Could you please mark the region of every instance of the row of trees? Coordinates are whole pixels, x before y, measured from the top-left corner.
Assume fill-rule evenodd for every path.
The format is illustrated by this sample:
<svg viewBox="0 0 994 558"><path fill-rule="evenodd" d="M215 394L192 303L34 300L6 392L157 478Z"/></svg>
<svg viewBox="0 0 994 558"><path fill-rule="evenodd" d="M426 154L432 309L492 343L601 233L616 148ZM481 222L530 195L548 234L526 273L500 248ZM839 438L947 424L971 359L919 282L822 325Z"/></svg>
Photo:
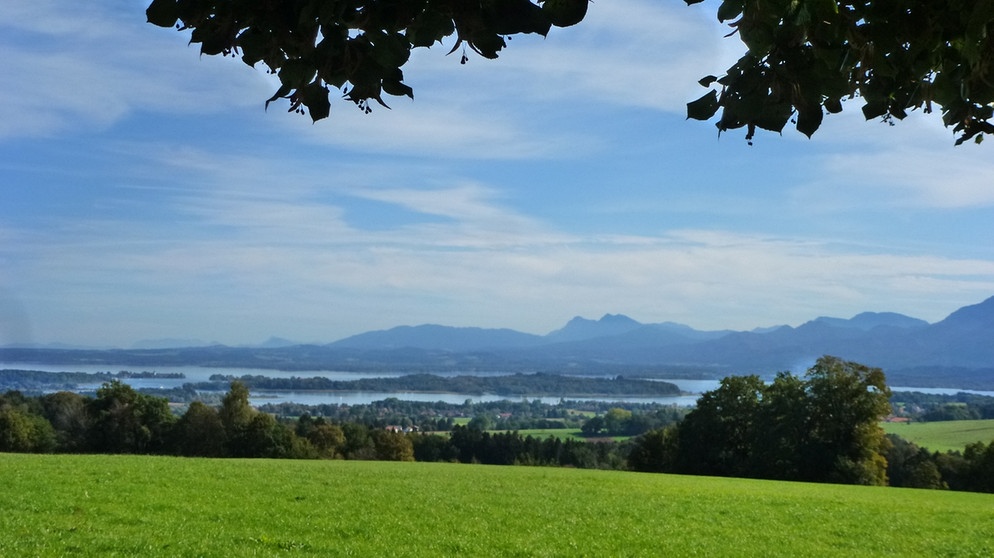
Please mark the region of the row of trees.
<svg viewBox="0 0 994 558"><path fill-rule="evenodd" d="M891 434L887 436L890 446L886 455L889 485L899 487L945 489L965 491L994 493L994 441L988 444L978 442L967 445L964 451L930 452L896 435Z"/></svg>
<svg viewBox="0 0 994 558"><path fill-rule="evenodd" d="M772 383L766 384L757 376L731 376L723 379L718 389L703 394L695 408L676 426L651 432L642 437L630 457L630 463L636 470L805 481L868 484L887 484L886 437L877 422L890 412L889 393L882 370L823 356L803 377L781 372Z"/></svg>
<svg viewBox="0 0 994 558"><path fill-rule="evenodd" d="M434 461L489 464L494 465L528 465L561 466L583 468L624 469L627 445L610 442L593 443L572 439L563 440L552 436L546 437L524 436L515 431L493 432L482 430L472 424L465 426L456 426L449 435L427 434L411 435L416 461Z"/></svg>
<svg viewBox="0 0 994 558"><path fill-rule="evenodd" d="M485 421L476 420L443 434L397 432L379 425L336 421L304 414L295 419L282 419L249 406L249 388L235 381L217 408L195 401L178 417L165 399L143 394L116 380L103 385L92 398L64 391L30 398L13 391L0 396L0 452L71 452L163 454L215 457L326 458L439 461L512 465L517 464L603 468L807 481L870 484L994 492L994 444L973 443L962 452L930 453L896 436L885 436L877 421L889 411L888 392L881 370L825 356L801 378L784 372L768 385L755 376L727 377L716 390L704 394L682 421L651 430L629 442L590 442L487 431ZM641 425L643 416L662 420L664 409L651 414L616 408L587 421L590 431L600 433Z"/></svg>
<svg viewBox="0 0 994 558"><path fill-rule="evenodd" d="M621 375L613 378L582 377L545 373L516 374L493 376L475 375L443 376L431 374L406 374L401 376L366 378L354 380L335 380L323 377L276 377L257 375L245 375L238 377L227 375L212 375L209 382L194 384L196 389L215 390L234 381L242 383L253 389L274 390L313 390L379 392L415 391L424 392L472 394L494 394L510 397L561 395L568 397L581 397L610 395L619 396L636 394L648 396L680 395L680 389L675 385L667 382L625 378Z"/></svg>
<svg viewBox="0 0 994 558"><path fill-rule="evenodd" d="M308 417L290 423L281 421L271 414L260 412L248 404L249 390L242 384L234 382L217 409L195 400L180 417L173 413L166 399L140 393L116 380L103 385L92 398L69 392L60 392L27 398L15 390L0 396L0 452L60 452L162 454L213 457L328 458L353 458L395 460L413 460L412 442L402 434L351 423L340 425Z"/></svg>
<svg viewBox="0 0 994 558"><path fill-rule="evenodd" d="M931 453L895 435L885 435L878 422L891 411L883 371L832 357L822 357L802 378L784 372L768 385L755 376L734 376L724 379L716 390L703 394L694 410L675 426L653 430L638 438L628 455L628 465L634 470L816 482L829 482L994 492L994 444L973 443L962 452Z"/></svg>
<svg viewBox="0 0 994 558"><path fill-rule="evenodd" d="M670 406L656 409L651 412L634 412L630 410L618 407L609 408L605 413L590 417L581 427L583 434L589 437L606 436L637 436L649 431L678 423L688 413L685 407Z"/></svg>
<svg viewBox="0 0 994 558"><path fill-rule="evenodd" d="M493 433L485 431L495 423L479 419L491 415L482 412L467 426L452 425L449 434L404 434L384 427L384 418L396 418L395 414L380 412L390 408L390 401L366 408L361 416L370 421L334 421L305 413L296 419L279 420L276 416L250 407L248 387L236 380L216 408L195 400L181 416L174 415L166 399L141 393L117 380L104 384L92 398L65 391L30 398L12 390L0 397L0 451L166 454L207 457L326 458L441 461L496 464L521 464L624 468L624 458L616 444L588 444L578 440L541 439L513 432ZM514 404L534 413L531 421L552 421L537 415L555 414L538 402Z"/></svg>

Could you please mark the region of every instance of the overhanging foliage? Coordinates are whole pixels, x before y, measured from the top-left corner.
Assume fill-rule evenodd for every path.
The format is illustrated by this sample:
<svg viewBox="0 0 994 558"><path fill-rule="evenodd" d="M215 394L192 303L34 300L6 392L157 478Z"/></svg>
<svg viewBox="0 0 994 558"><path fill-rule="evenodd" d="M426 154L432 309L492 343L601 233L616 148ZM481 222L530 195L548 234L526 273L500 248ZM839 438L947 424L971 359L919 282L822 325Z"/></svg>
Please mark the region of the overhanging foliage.
<svg viewBox="0 0 994 558"><path fill-rule="evenodd" d="M940 110L944 124L958 134L957 144L994 132L994 44L990 34L994 20L994 0L913 0L900 2L829 0L724 0L717 8L717 20L727 22L748 50L723 76L709 75L699 82L706 87L718 86L688 105L688 118L708 121L716 115L719 132L746 127L746 139L751 141L757 128L780 133L789 122L809 138L820 126L825 114L842 112L844 102L858 99L866 119L901 120L912 110ZM546 35L552 26L564 27L580 22L586 14L588 0L308 0L153 0L147 10L149 23L191 31L190 42L199 44L202 54L239 56L248 65L264 64L282 83L265 105L282 98L289 99L291 112L308 113L315 122L330 115L329 90L342 89L344 97L368 113L372 100L386 107L383 95L414 97L402 71L413 47L428 47L454 34L456 41L450 53L464 47L461 61L466 62L465 46L485 58L496 58L510 36L527 33ZM684 0L694 5L704 0Z"/></svg>

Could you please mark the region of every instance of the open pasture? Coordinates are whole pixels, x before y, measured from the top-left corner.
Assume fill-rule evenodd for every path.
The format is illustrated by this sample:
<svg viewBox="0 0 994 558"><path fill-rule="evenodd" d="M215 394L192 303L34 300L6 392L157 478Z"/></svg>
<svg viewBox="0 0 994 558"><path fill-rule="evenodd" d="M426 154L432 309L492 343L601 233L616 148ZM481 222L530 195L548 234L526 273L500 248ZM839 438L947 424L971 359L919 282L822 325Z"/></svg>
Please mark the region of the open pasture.
<svg viewBox="0 0 994 558"><path fill-rule="evenodd" d="M994 420L961 420L955 421L920 422L902 423L881 423L886 433L893 433L931 451L961 451L970 443L978 442L989 443L994 440Z"/></svg>
<svg viewBox="0 0 994 558"><path fill-rule="evenodd" d="M16 455L0 453L0 556L623 556L994 556L994 495L727 479L552 468L483 466L425 463L189 459L164 457Z"/></svg>

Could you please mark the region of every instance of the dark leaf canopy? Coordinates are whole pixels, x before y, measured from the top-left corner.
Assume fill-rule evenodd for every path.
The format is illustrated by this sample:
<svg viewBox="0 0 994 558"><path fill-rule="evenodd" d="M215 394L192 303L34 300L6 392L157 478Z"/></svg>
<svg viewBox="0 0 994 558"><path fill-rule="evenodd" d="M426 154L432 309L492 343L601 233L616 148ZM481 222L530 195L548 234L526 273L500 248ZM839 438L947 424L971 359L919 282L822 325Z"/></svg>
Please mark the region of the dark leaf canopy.
<svg viewBox="0 0 994 558"><path fill-rule="evenodd" d="M382 94L413 97L413 90L405 84L402 69L414 47L428 47L453 34L457 40L451 52L467 48L486 58L497 58L508 36L527 33L546 35L552 26L567 26L580 22L586 13L588 0L474 0L153 0L146 12L149 23L191 31L190 42L200 44L201 54L239 57L251 67L261 63L279 77L281 85L266 104L281 98L289 99L291 112L309 113L315 122L330 114L329 90L342 89L344 97L368 112L371 100L387 107Z"/></svg>
<svg viewBox="0 0 994 558"><path fill-rule="evenodd" d="M940 109L944 124L958 134L957 144L994 132L991 120L994 100L994 0L907 0L898 2L879 0L845 1L831 0L724 0L718 9L718 19L728 24L746 46L747 51L718 81L718 101L709 115L701 112L702 102L689 103L688 114L697 119L709 118L721 111L717 125L720 131L746 127L750 138L756 127L778 132L792 119L798 131L810 136L818 129L825 113L840 113L844 102L858 99L865 118L889 121L904 119L909 111L920 109L927 113ZM685 0L691 5L702 0Z"/></svg>
<svg viewBox="0 0 994 558"><path fill-rule="evenodd" d="M688 105L688 117L704 121L716 117L719 131L746 128L750 141L757 128L780 133L789 122L809 138L819 128L826 113L840 113L844 101L857 102L866 119L901 120L912 110L940 111L944 124L958 134L957 144L994 132L994 0L861 0L723 0L716 14L746 46L745 54L721 76L707 76L699 82L711 91ZM427 47L454 35L453 53L462 49L461 61L465 62L467 49L487 58L496 58L510 36L529 33L546 35L552 26L566 27L580 22L587 13L587 0L154 0L146 10L150 24L190 31L190 42L199 44L203 54L239 57L251 67L262 63L282 84L268 102L288 98L291 111L309 114L315 122L330 115L329 92L340 89L344 97L368 112L372 101L385 106L383 95L413 97L413 90L405 83L402 69L414 47ZM695 5L703 0L684 0Z"/></svg>

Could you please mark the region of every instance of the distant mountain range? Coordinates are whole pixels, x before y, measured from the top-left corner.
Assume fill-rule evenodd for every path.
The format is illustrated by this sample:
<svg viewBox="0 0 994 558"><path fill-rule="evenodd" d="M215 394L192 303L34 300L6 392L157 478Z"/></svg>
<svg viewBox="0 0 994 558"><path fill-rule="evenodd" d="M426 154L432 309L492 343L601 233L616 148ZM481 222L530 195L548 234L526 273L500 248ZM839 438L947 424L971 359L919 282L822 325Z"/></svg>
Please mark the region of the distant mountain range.
<svg viewBox="0 0 994 558"><path fill-rule="evenodd" d="M994 296L978 304L967 306L932 324L903 314L864 312L851 318L819 317L796 327L785 326L747 331L702 331L672 322L644 324L623 315L608 314L596 320L577 317L545 336L509 330L433 325L405 326L363 333L324 345L289 345L287 340L273 338L259 347L230 347L220 346L118 350L91 350L36 348L0 348L0 361L60 364L96 364L156 366L192 365L300 370L327 369L362 371L537 371L579 374L618 374L678 378L718 378L733 373L757 373L767 377L781 370L803 371L821 355L829 354L885 369L892 385L994 389Z"/></svg>

